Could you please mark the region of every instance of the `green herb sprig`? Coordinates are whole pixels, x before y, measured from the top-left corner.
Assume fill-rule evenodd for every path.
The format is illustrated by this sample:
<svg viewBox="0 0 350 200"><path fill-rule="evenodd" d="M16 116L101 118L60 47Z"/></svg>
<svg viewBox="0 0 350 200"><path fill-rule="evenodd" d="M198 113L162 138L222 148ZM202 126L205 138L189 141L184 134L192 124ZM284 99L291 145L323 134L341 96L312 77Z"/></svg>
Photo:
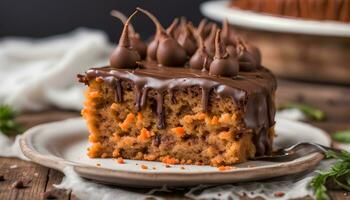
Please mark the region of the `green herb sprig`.
<svg viewBox="0 0 350 200"><path fill-rule="evenodd" d="M307 104L295 103L285 103L287 104L283 104L278 108L281 110L286 109L290 109L294 108L299 110L304 113L307 117L313 120L320 121L324 120L326 117L326 116L325 112L319 109L312 106L306 105Z"/></svg>
<svg viewBox="0 0 350 200"><path fill-rule="evenodd" d="M9 136L12 136L23 132L24 130L24 129L20 124L15 121L15 118L17 114L12 108L6 105L0 105L0 131L5 134Z"/></svg>
<svg viewBox="0 0 350 200"><path fill-rule="evenodd" d="M315 196L317 200L329 200L330 198L327 193L327 189L326 184L329 180L330 181L334 183L338 186L348 191L350 191L350 153L346 151L342 151L341 153L336 153L332 151L328 151L326 154L326 158L332 158L337 159L337 162L327 171L317 171L318 175L314 177L310 183L315 192Z"/></svg>
<svg viewBox="0 0 350 200"><path fill-rule="evenodd" d="M350 129L342 131L340 131L336 132L331 135L332 137L332 139L337 140L335 141L346 143L350 143Z"/></svg>

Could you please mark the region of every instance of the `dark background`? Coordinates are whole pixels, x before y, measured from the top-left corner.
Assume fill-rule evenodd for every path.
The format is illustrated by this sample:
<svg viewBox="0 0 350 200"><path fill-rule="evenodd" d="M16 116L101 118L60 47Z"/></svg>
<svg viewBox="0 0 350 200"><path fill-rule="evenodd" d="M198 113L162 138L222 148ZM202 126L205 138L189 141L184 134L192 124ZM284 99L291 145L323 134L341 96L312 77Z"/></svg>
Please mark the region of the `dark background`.
<svg viewBox="0 0 350 200"><path fill-rule="evenodd" d="M128 15L132 13L137 6L144 8L154 13L165 27L169 25L174 17L185 16L196 24L199 22L202 16L199 10L200 3L206 0L112 0L0 0L0 38L7 36L13 36L42 37L64 33L79 27L86 27L103 30L107 32L112 41L117 41L122 25L118 20L111 17L109 13L112 9L116 9ZM155 29L154 25L147 17L142 14L138 14L133 20L133 24L137 32L139 32L144 39L154 33Z"/></svg>

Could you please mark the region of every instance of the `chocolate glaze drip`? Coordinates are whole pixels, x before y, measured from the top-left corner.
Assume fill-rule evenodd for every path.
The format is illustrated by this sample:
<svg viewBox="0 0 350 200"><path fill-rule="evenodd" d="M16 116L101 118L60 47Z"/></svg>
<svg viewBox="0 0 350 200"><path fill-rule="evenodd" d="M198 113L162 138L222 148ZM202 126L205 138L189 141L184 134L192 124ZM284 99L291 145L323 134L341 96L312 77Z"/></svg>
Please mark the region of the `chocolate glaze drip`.
<svg viewBox="0 0 350 200"><path fill-rule="evenodd" d="M154 62L143 61L144 68L135 70L121 69L116 70L110 67L96 68L92 68L86 72L86 78L80 78L82 81L93 78L100 77L114 88L116 95L116 100L120 101L121 93L118 88L121 88L121 81L131 81L135 87L136 95L135 103L136 109L140 110L145 106L148 93L151 89L157 91L156 102L156 110L158 117L158 126L160 129L165 127L165 112L163 108L164 96L167 92L175 103L177 98L172 94L175 90L197 86L202 89L202 108L204 112L208 112L210 96L215 96L220 98L229 97L245 113L243 120L247 127L256 131L255 144L259 153L264 154L271 148L268 143L267 131L261 131L262 128L267 129L274 125L274 116L275 112L273 102L271 95L276 89L276 81L273 75L266 69L260 66L256 71L250 72L240 72L236 78L224 78L226 77L217 78L209 75L207 71L194 70L181 68L163 67L159 68Z"/></svg>

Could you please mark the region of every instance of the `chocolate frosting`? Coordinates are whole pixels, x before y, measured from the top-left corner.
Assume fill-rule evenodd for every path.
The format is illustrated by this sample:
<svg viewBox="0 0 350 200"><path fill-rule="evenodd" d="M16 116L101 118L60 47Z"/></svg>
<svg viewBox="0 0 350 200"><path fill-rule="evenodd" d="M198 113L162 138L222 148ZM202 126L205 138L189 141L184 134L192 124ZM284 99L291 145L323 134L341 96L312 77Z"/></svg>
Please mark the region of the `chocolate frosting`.
<svg viewBox="0 0 350 200"><path fill-rule="evenodd" d="M154 22L157 28L157 31L154 40L152 41L148 47L148 51L147 52L151 54L149 55L152 61L153 59L154 61L154 50L155 52L156 61L157 61L159 65L164 66L171 66L176 67L183 66L187 61L187 56L186 52L179 44L176 40L168 35L161 24L159 22L154 15L147 11L140 8L136 8L138 10L150 17L153 22Z"/></svg>
<svg viewBox="0 0 350 200"><path fill-rule="evenodd" d="M221 36L223 41L225 45L229 45L236 46L235 39L235 35L231 29L230 25L229 27L228 20L226 19L225 18L222 25L222 29Z"/></svg>
<svg viewBox="0 0 350 200"><path fill-rule="evenodd" d="M179 35L177 40L180 45L185 49L188 56L192 56L196 51L197 47L196 41L194 37L190 31L189 25L188 24L184 24L186 25L182 26L182 30Z"/></svg>
<svg viewBox="0 0 350 200"><path fill-rule="evenodd" d="M128 19L125 24L124 27L122 34L120 38L119 43L115 50L114 50L110 56L110 66L116 68L135 68L138 66L137 62L141 61L141 58L137 51L132 48L130 43L129 34L129 27L128 27L130 19L138 12L136 10Z"/></svg>
<svg viewBox="0 0 350 200"><path fill-rule="evenodd" d="M176 35L177 25L179 20L177 19L179 18L175 18L171 24L166 30L167 34L171 37L174 38L178 37Z"/></svg>
<svg viewBox="0 0 350 200"><path fill-rule="evenodd" d="M197 43L198 48L195 53L191 58L189 62L189 67L193 69L209 70L210 63L212 62L212 57L207 53L202 36L200 35L199 30L195 31L194 28L192 28L190 29L193 35L195 35Z"/></svg>
<svg viewBox="0 0 350 200"><path fill-rule="evenodd" d="M144 59L146 56L147 50L147 46L141 39L138 33L135 33L131 35L130 40L131 45L132 49L136 50L138 52L142 59Z"/></svg>
<svg viewBox="0 0 350 200"><path fill-rule="evenodd" d="M129 30L129 36L131 48L137 51L143 60L146 56L147 46L141 39L138 33L136 33L131 23L129 22L128 26ZM125 15L120 12L116 10L112 10L111 13L111 15L119 19L125 26L125 24L127 21L127 19Z"/></svg>
<svg viewBox="0 0 350 200"><path fill-rule="evenodd" d="M240 70L245 71L251 71L255 70L257 66L257 62L255 57L248 51L245 45L242 41L240 41L237 46L238 57Z"/></svg>
<svg viewBox="0 0 350 200"><path fill-rule="evenodd" d="M255 46L251 44L245 44L245 45L247 49L247 51L251 53L255 60L257 65L261 65L261 60L262 60L261 56L261 52L260 52L259 48L258 48Z"/></svg>
<svg viewBox="0 0 350 200"><path fill-rule="evenodd" d="M199 33L202 38L206 38L208 34L209 33L206 29L207 26L206 26L208 22L207 23L207 18L206 20L205 18L201 20L197 28L198 33Z"/></svg>
<svg viewBox="0 0 350 200"><path fill-rule="evenodd" d="M210 67L209 73L212 75L228 77L233 77L237 75L239 70L239 65L236 57L233 56L226 52L226 46L221 40L221 31L220 29L216 31L215 44L215 53L214 60L211 62Z"/></svg>
<svg viewBox="0 0 350 200"><path fill-rule="evenodd" d="M216 54L215 53L215 37L217 29L218 29L216 24L213 24L211 28L210 34L208 36L205 40L205 43L204 43L208 53L212 55Z"/></svg>

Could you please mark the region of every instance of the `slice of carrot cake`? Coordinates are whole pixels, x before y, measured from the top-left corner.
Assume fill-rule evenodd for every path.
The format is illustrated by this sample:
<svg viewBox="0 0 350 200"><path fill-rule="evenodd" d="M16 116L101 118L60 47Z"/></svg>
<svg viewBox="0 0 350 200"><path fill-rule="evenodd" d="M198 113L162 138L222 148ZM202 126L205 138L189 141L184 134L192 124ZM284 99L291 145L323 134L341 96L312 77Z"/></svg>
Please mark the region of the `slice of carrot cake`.
<svg viewBox="0 0 350 200"><path fill-rule="evenodd" d="M87 154L92 158L117 158L160 161L170 164L203 164L217 166L243 162L257 155L271 154L274 134L274 117L275 113L274 96L276 88L276 80L272 73L260 64L260 51L252 45L248 44L232 31L226 21L221 29L215 24L203 20L197 28L185 19L175 20L166 30L152 14L145 10L138 8L125 22L119 44L111 54L109 66L89 69L84 75L78 75L79 80L87 85L85 108L81 111L90 132L89 140L91 144ZM143 13L155 23L156 31L152 41L147 44L146 52L137 47L145 44L131 26L130 21L136 13ZM141 53L146 53L145 57L140 56Z"/></svg>

